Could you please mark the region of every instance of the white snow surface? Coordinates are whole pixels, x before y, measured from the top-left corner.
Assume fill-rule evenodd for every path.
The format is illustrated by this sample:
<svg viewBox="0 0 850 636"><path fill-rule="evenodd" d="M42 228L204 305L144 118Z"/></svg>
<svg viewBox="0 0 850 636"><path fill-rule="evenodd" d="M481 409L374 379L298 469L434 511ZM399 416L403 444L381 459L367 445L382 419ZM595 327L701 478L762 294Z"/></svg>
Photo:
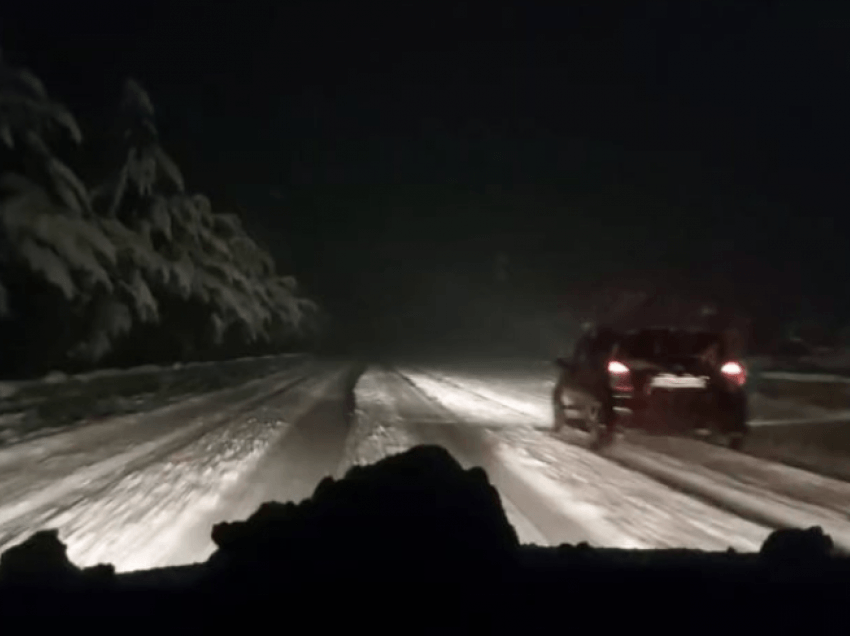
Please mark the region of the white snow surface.
<svg viewBox="0 0 850 636"><path fill-rule="evenodd" d="M721 538L733 545L733 537L746 537L752 547L761 542L768 532L761 524L777 527L804 527L822 525L840 546L850 549L850 517L845 513L850 502L850 484L693 440L645 437L629 433L626 438L601 454L586 452L587 441L585 434L575 432L571 444L543 431L550 423L549 414L543 415L543 406L549 387L539 383L528 397L528 408L521 403L521 390L511 387L510 372L495 383L464 375L427 369L403 369L404 375L425 394L455 413L461 421L487 426L488 432L510 446L514 460L505 464L515 466L523 464L515 459L539 449L534 458L539 470L528 473L540 486L539 475L556 467L569 467L568 471L560 470L554 478L574 485L578 467L587 462L594 464L595 481L606 484L586 497L587 504L614 516L617 527L629 527L636 523L644 534L631 538L654 545L699 547L688 542L694 538L702 546ZM680 495L674 491L681 491L711 501L735 514L721 513L715 508L700 503L701 511L691 511L686 515L672 514L677 521L699 522L701 529L690 528L687 532L658 531L659 525L645 521L633 510L621 516L611 511L627 509L629 501L638 502L644 508L654 501L663 502L663 510L670 512L667 503ZM631 484L651 478L674 487L663 497L653 496L650 490L628 500L629 481L608 481L619 470L627 470ZM739 528L732 531L728 524L742 522L737 516L758 520L746 530ZM601 531L595 523L604 545L622 544L611 532ZM588 511L592 508L575 506L575 489L568 509ZM499 403L506 406L501 419L492 417L499 409ZM528 412L525 420L517 415L519 408ZM540 409L539 419L529 415L536 408ZM586 490L594 480L582 480ZM674 511L688 510L683 502ZM584 519L585 525L594 525L591 520ZM718 519L724 519L719 529L716 524Z"/></svg>
<svg viewBox="0 0 850 636"><path fill-rule="evenodd" d="M575 538L601 547L757 550L773 527L821 525L840 546L850 547L850 484L695 441L629 435L605 452L590 452L585 434L573 431L557 436L550 433L550 399L555 373L551 365L513 363L505 369L464 369L459 367L369 368L356 385L356 417L335 475L341 478L349 467L374 462L432 439L446 439L459 462L468 469L477 456L496 469L487 471L522 542L544 545ZM208 531L216 521L245 518L270 491L261 482L259 465L274 465L288 430L339 385L342 366L308 359L305 363L246 384L187 399L152 412L115 417L0 449L0 551L24 539L40 528L57 528L73 562L85 566L109 561L119 572L205 560L214 549ZM769 407L779 412L785 407L780 400ZM306 380L293 389L288 386L302 377Z"/></svg>
<svg viewBox="0 0 850 636"><path fill-rule="evenodd" d="M355 389L356 413L354 425L348 437L343 460L338 469L336 477L341 479L350 467L375 463L384 457L402 453L420 443L405 427L404 417L397 407L393 396L388 390L387 376L391 374L387 371L373 368L368 370L359 379Z"/></svg>
<svg viewBox="0 0 850 636"><path fill-rule="evenodd" d="M406 428L406 423L420 418L421 412L412 413L397 390L398 378L393 372L383 369L371 368L361 376L356 387L357 418L354 430L349 436L345 457L336 476L341 478L350 466L374 463L384 457L403 452L423 442ZM527 544L548 545L546 539L533 523L523 516L514 504L500 493L505 514L518 533L520 541ZM466 462L461 458L456 458L467 468Z"/></svg>
<svg viewBox="0 0 850 636"><path fill-rule="evenodd" d="M0 450L0 548L4 549L27 538L38 529L57 528L73 562L86 567L101 562L113 563L118 571L153 567L155 555L166 548L183 526L202 511L213 506L223 491L254 464L287 424L283 420L261 416L261 404L266 397L312 370L301 366L233 388L186 400L176 405L142 415L125 416Z"/></svg>
<svg viewBox="0 0 850 636"><path fill-rule="evenodd" d="M586 533L585 540L592 545L628 548L690 547L704 549L724 549L730 546L747 551L756 550L769 533L769 529L720 510L667 487L650 478L613 463L597 454L554 438L534 428L534 419L521 420L514 411L501 411L501 419L489 420L499 409L498 405L485 406L483 400L454 386L440 383L415 371L404 370L404 375L423 393L456 416L455 422L478 427L491 439L496 458L513 477L521 480L563 517L569 518ZM402 421L423 420L423 413L412 413L399 395L398 382L394 385L385 380L376 383L379 388L370 390L383 403L394 401L396 417ZM526 543L544 543L539 533L526 528L536 520L521 518L517 521L508 516ZM505 510L521 517L522 501L510 500ZM381 384L392 392L380 397ZM428 416L438 425L439 415L432 413ZM519 532L522 525L526 526L525 532Z"/></svg>
<svg viewBox="0 0 850 636"><path fill-rule="evenodd" d="M234 420L222 429L217 429L191 447L180 453L185 472L194 483L188 482L181 498L177 492L167 504L171 512L160 516L158 542L146 542L142 539L124 561L128 568L132 565L138 568L164 567L205 561L216 550L210 532L213 525L222 521L234 521L247 519L267 498L265 490L254 488L250 478L264 456L288 434L294 424L324 396L331 385L339 383L339 369L317 374L300 386ZM156 473L151 471L149 485L155 484Z"/></svg>
<svg viewBox="0 0 850 636"><path fill-rule="evenodd" d="M482 426L541 426L548 423L551 416L551 407L546 411L534 394L527 396L525 401L495 388L470 382L463 376L433 373L419 369L399 368L400 372L424 393L453 412L462 414L464 423Z"/></svg>
<svg viewBox="0 0 850 636"><path fill-rule="evenodd" d="M677 488L713 502L748 518L757 518L772 527L806 528L820 525L832 538L835 544L844 550L850 551L850 518L845 505L850 495L850 485L809 473L795 468L744 456L745 461L770 465L774 473L773 479L759 481L750 479L755 471L749 471L740 463L729 473L716 470L678 456L655 452L643 447L638 448L627 443L623 443L608 450L606 456L616 458L623 465L673 485ZM809 496L789 497L784 491L786 484L795 482L804 487L808 481L814 483ZM814 484L819 481L832 482L833 493L818 489ZM792 492L803 493L803 488L792 488Z"/></svg>

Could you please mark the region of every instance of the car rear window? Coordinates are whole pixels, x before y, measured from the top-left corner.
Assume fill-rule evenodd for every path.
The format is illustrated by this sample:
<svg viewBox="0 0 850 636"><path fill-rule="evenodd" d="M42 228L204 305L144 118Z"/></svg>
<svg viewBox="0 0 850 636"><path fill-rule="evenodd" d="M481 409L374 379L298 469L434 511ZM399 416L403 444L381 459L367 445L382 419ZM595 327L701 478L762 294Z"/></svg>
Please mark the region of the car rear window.
<svg viewBox="0 0 850 636"><path fill-rule="evenodd" d="M664 331L647 330L624 336L620 343L619 349L629 357L640 358L650 358L662 356L690 357L700 355L713 345L723 345L719 334L710 332Z"/></svg>

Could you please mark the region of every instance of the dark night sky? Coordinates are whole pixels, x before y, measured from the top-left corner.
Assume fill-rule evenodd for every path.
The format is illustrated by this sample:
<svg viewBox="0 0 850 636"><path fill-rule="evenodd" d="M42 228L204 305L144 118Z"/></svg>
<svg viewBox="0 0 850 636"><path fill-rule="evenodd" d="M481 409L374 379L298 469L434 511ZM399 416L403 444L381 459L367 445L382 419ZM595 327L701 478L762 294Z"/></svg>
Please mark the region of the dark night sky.
<svg viewBox="0 0 850 636"><path fill-rule="evenodd" d="M104 139L124 75L134 75L147 86L159 111L161 133L191 185L223 205L238 200L263 241L334 310L369 321L392 305L405 284L402 272L441 267L485 267L502 248L523 263L548 262L550 278L567 269L593 272L664 266L685 271L720 271L765 282L763 293L806 293L844 303L826 309L847 310L844 279L850 263L846 247L850 92L850 7L844 3L744 1L512 3L469 4L314 2L47 3L35 0L0 9L0 42L11 62L32 67L54 95L71 106L96 144Z"/></svg>

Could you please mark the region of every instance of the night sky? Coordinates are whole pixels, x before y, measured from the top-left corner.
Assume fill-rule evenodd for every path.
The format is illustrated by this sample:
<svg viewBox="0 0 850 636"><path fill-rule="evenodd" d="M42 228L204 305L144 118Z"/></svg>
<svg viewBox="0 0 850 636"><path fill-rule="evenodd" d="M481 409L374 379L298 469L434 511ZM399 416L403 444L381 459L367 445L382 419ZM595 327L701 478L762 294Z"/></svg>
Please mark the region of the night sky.
<svg viewBox="0 0 850 636"><path fill-rule="evenodd" d="M785 299L785 310L804 295L826 312L850 314L846 293L850 127L850 6L845 3L743 1L454 3L278 2L10 2L0 10L0 45L13 64L31 67L52 94L73 109L93 145L106 144L124 76L136 76L152 94L164 143L183 170L189 187L209 194L220 209L239 203L247 222L287 271L292 271L339 317L374 332L388 328L385 316L426 315L447 276L485 276L500 250L552 290L562 281L600 280L643 269L725 279L737 294ZM84 176L96 176L103 167L88 153L72 162Z"/></svg>

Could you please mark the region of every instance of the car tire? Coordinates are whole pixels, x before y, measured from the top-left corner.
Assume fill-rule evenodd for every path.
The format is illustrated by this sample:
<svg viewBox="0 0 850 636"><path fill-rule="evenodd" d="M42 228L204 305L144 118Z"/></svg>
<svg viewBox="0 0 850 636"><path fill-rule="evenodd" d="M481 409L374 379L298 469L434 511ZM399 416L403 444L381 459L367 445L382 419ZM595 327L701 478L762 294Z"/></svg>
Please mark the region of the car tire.
<svg viewBox="0 0 850 636"><path fill-rule="evenodd" d="M727 444L728 448L738 451L743 447L744 441L749 430L747 423L748 419L748 406L745 394L739 394L733 402L731 410L731 424L728 429L728 439Z"/></svg>
<svg viewBox="0 0 850 636"><path fill-rule="evenodd" d="M567 424L567 420L562 405L556 402L554 405L554 414L553 419L552 432L557 433L563 429Z"/></svg>
<svg viewBox="0 0 850 636"><path fill-rule="evenodd" d="M731 450L740 451L744 444L746 437L746 431L738 431L740 432L729 433L727 441L727 447L731 449Z"/></svg>
<svg viewBox="0 0 850 636"><path fill-rule="evenodd" d="M712 445L725 446L728 442L728 437L726 431L715 421L710 421L704 428L708 430L708 435L702 440Z"/></svg>
<svg viewBox="0 0 850 636"><path fill-rule="evenodd" d="M720 410L710 420L710 442L737 451L742 448L749 429L747 425L747 405L745 396L732 394L724 397L720 405Z"/></svg>
<svg viewBox="0 0 850 636"><path fill-rule="evenodd" d="M592 432L592 427L588 421L587 416L587 406L581 408L582 413L581 417L569 420L570 424L573 428L577 429L583 432Z"/></svg>
<svg viewBox="0 0 850 636"><path fill-rule="evenodd" d="M583 428L592 435L591 448L597 450L610 445L614 440L613 431L603 417L603 406L598 403L590 403L583 408L584 416L582 419Z"/></svg>

